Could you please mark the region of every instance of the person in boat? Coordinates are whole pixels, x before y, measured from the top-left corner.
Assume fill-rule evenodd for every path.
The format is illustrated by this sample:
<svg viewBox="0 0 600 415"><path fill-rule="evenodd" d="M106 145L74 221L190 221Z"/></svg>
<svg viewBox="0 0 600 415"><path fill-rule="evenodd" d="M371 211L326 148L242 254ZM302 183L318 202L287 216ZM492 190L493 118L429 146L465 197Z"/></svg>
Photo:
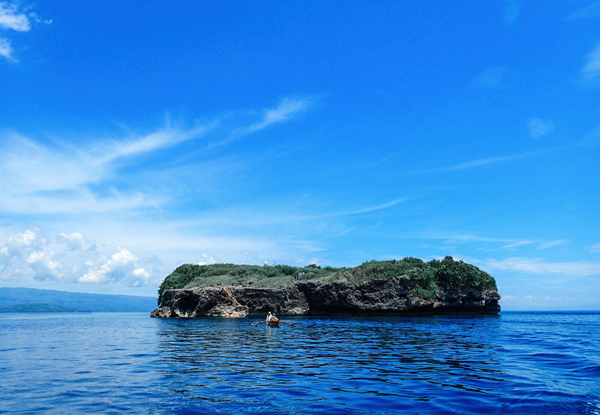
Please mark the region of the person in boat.
<svg viewBox="0 0 600 415"><path fill-rule="evenodd" d="M267 323L277 318L276 317L276 316L269 311L267 317L266 316L266 321Z"/></svg>

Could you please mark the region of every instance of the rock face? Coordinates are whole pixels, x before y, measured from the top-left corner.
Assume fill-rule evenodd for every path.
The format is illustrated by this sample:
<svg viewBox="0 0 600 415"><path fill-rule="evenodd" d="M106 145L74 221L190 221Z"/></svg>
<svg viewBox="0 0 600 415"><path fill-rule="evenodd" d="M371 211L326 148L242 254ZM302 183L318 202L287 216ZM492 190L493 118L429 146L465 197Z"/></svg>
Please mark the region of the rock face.
<svg viewBox="0 0 600 415"><path fill-rule="evenodd" d="M414 285L408 277L403 276L380 280L374 280L358 284L344 282L330 283L321 283L309 281L299 282L291 286L270 288L257 288L236 286L228 287L207 287L187 289L174 289L165 291L159 308L151 312L151 317L161 318L192 317L230 317L265 316L270 310L280 316L323 315L421 315L454 314L497 314L500 310L499 302L500 296L496 291L482 291L467 287L449 286L439 290L437 297L429 299L420 297L415 293Z"/></svg>

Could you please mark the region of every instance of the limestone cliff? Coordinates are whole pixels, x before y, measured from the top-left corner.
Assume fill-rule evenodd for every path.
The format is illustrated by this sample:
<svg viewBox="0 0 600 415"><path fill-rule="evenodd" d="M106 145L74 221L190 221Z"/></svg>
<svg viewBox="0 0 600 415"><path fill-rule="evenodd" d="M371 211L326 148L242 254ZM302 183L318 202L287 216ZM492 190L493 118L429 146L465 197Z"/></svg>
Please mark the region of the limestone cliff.
<svg viewBox="0 0 600 415"><path fill-rule="evenodd" d="M270 288L255 288L250 286L200 287L185 289L168 289L163 292L160 306L151 313L151 317L165 318L182 317L230 317L263 316L270 311L282 316L321 315L426 315L449 314L497 314L500 310L499 302L500 296L495 290L484 290L465 286L449 285L439 288L436 295L420 295L421 291L408 276L399 276L390 278L378 279L360 283L336 282L327 283L311 281L302 281L286 286Z"/></svg>

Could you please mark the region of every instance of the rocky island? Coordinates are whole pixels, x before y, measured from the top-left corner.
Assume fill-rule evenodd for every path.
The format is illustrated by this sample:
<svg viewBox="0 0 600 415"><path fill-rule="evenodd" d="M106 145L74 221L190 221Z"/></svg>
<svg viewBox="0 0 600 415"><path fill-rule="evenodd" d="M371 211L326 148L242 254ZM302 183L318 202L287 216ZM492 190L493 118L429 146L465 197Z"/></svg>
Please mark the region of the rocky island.
<svg viewBox="0 0 600 415"><path fill-rule="evenodd" d="M448 256L442 260L425 261L410 257L399 260L366 262L354 268L336 268L311 265L301 268L286 265L262 266L226 264L198 265L185 264L179 267L163 281L159 289L158 307L150 314L153 318L235 317L263 316L270 311L280 316L325 315L432 315L455 314L496 314L500 311L499 298L494 278L473 265L458 261Z"/></svg>

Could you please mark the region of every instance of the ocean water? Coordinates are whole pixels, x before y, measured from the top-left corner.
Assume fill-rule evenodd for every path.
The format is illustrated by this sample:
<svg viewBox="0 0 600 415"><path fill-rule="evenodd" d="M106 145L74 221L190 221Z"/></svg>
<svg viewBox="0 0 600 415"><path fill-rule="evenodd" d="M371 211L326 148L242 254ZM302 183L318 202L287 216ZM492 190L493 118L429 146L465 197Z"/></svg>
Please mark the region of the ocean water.
<svg viewBox="0 0 600 415"><path fill-rule="evenodd" d="M296 318L294 326L282 324L280 328L251 325L252 319L214 319L172 320L150 319L147 314L0 314L0 414L562 414L600 414L600 313L528 313L504 312L497 316L473 317L416 317Z"/></svg>

